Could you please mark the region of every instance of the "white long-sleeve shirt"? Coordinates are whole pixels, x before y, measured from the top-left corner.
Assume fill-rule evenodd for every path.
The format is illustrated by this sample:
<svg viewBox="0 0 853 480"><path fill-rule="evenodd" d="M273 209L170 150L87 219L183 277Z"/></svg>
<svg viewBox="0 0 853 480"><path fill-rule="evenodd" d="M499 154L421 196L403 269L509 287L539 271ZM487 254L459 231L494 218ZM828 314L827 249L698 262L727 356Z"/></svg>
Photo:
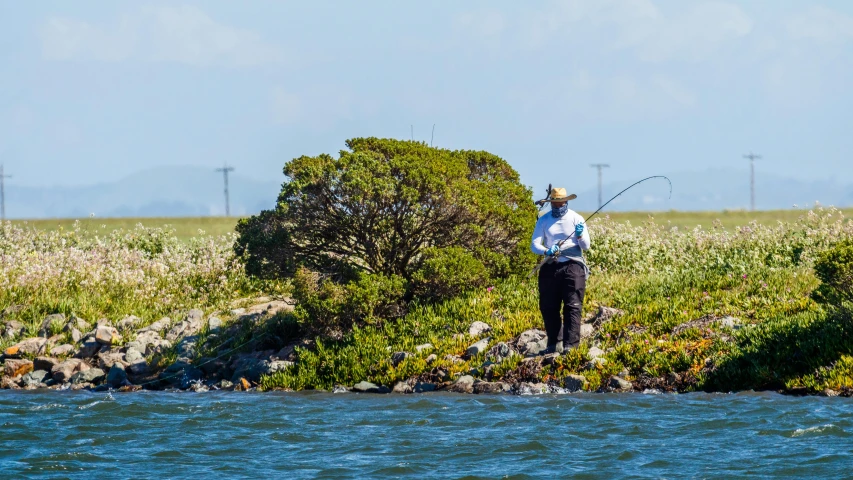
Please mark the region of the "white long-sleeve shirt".
<svg viewBox="0 0 853 480"><path fill-rule="evenodd" d="M569 256L582 257L582 250L590 249L591 241L588 228L585 228L580 238L575 237L575 226L579 223L584 223L584 218L569 208L565 214L558 218L553 217L551 213L547 212L538 219L532 236L531 251L538 255L544 255L551 246L558 243L564 239L569 238L561 245L561 255L558 261L563 262L569 261Z"/></svg>

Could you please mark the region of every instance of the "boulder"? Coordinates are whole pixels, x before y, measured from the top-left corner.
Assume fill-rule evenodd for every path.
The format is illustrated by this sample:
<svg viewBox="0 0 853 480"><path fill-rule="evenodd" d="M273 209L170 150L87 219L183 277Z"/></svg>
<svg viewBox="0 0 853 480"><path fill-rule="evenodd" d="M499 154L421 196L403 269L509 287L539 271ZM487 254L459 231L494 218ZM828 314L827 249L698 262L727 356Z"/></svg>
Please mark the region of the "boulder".
<svg viewBox="0 0 853 480"><path fill-rule="evenodd" d="M487 382L482 381L473 383L473 393L480 394L494 394L507 392L511 391L511 387L508 383L502 382Z"/></svg>
<svg viewBox="0 0 853 480"><path fill-rule="evenodd" d="M75 343L79 343L83 337L82 333L77 329L76 328L72 328L70 334L71 332L72 341Z"/></svg>
<svg viewBox="0 0 853 480"><path fill-rule="evenodd" d="M388 387L382 386L378 386L370 382L363 381L354 385L352 390L357 392L366 393L390 393Z"/></svg>
<svg viewBox="0 0 853 480"><path fill-rule="evenodd" d="M516 394L521 395L534 395L547 394L550 390L546 384L542 383L536 383L522 382L516 386Z"/></svg>
<svg viewBox="0 0 853 480"><path fill-rule="evenodd" d="M591 347L588 352L588 357L591 359L599 358L604 356L605 355L604 351L597 347Z"/></svg>
<svg viewBox="0 0 853 480"><path fill-rule="evenodd" d="M97 355L98 365L103 371L109 371L114 365L118 365L124 368L130 364L125 359L125 355L119 351L109 351L107 352L102 352Z"/></svg>
<svg viewBox="0 0 853 480"><path fill-rule="evenodd" d="M35 370L30 372L23 376L21 380L21 385L25 388L37 388L44 385L43 384L45 380L48 375L48 372L44 370Z"/></svg>
<svg viewBox="0 0 853 480"><path fill-rule="evenodd" d="M491 326L484 322L480 321L474 321L469 328L469 334L473 337L477 337L492 330Z"/></svg>
<svg viewBox="0 0 853 480"><path fill-rule="evenodd" d="M499 342L492 347L488 352L486 356L487 360L496 363L500 363L511 356L516 354L507 343L503 342Z"/></svg>
<svg viewBox="0 0 853 480"><path fill-rule="evenodd" d="M160 343L163 339L157 331L150 330L146 330L141 332L136 335L136 341L142 346L141 350L145 350L148 345L156 345Z"/></svg>
<svg viewBox="0 0 853 480"><path fill-rule="evenodd" d="M581 375L569 375L564 379L563 383L563 387L570 392L581 391L584 387L587 382L586 378Z"/></svg>
<svg viewBox="0 0 853 480"><path fill-rule="evenodd" d="M484 352L488 349L489 342L490 338L485 338L469 346L466 351L466 356L470 358L478 355Z"/></svg>
<svg viewBox="0 0 853 480"><path fill-rule="evenodd" d="M295 347L298 345L287 345L280 350L274 355L277 359L282 360L293 360L296 358L295 353Z"/></svg>
<svg viewBox="0 0 853 480"><path fill-rule="evenodd" d="M607 362L605 358L601 357L595 357L597 358L593 358L585 365L585 369L589 370L596 369L597 367L606 365Z"/></svg>
<svg viewBox="0 0 853 480"><path fill-rule="evenodd" d="M202 371L191 364L187 362L179 360L168 367L159 375L159 379L171 385L182 389L186 389L190 387L192 383L196 382L203 377Z"/></svg>
<svg viewBox="0 0 853 480"><path fill-rule="evenodd" d="M136 362L145 360L145 356L140 351L135 348L127 348L124 357L124 361L130 364L136 363Z"/></svg>
<svg viewBox="0 0 853 480"><path fill-rule="evenodd" d="M90 369L89 365L79 359L68 359L54 366L51 370L51 376L57 383L62 384L69 381L73 374Z"/></svg>
<svg viewBox="0 0 853 480"><path fill-rule="evenodd" d="M432 350L435 347L430 343L426 343L419 345L415 346L415 348L416 352L420 353L424 351Z"/></svg>
<svg viewBox="0 0 853 480"><path fill-rule="evenodd" d="M416 382L413 388L414 392L417 393L431 392L437 390L437 385L433 383Z"/></svg>
<svg viewBox="0 0 853 480"><path fill-rule="evenodd" d="M444 357L444 360L448 361L452 363L464 363L464 360L460 357L456 355L449 354Z"/></svg>
<svg viewBox="0 0 853 480"><path fill-rule="evenodd" d="M436 354L431 354L426 357L425 361L427 364L431 364L437 360L438 358Z"/></svg>
<svg viewBox="0 0 853 480"><path fill-rule="evenodd" d="M521 333L516 342L517 349L524 355L528 356L532 355L536 355L547 347L547 336L544 331L537 329L531 329Z"/></svg>
<svg viewBox="0 0 853 480"><path fill-rule="evenodd" d="M51 335L54 330L59 331L63 329L66 323L66 319L65 315L60 313L61 314L52 314L44 318L39 329L40 336L47 337Z"/></svg>
<svg viewBox="0 0 853 480"><path fill-rule="evenodd" d="M294 365L294 362L287 361L281 360L271 361L268 364L267 371L263 374L271 374L287 370Z"/></svg>
<svg viewBox="0 0 853 480"><path fill-rule="evenodd" d="M201 330L202 324L201 319L204 313L200 310L191 310L183 321L177 323L169 330L165 337L168 341L174 341L183 337L195 335Z"/></svg>
<svg viewBox="0 0 853 480"><path fill-rule="evenodd" d="M3 324L2 334L4 338L12 339L17 337L23 334L26 330L24 324L18 321L10 320Z"/></svg>
<svg viewBox="0 0 853 480"><path fill-rule="evenodd" d="M457 393L473 393L474 379L471 375L463 375L458 378L447 390Z"/></svg>
<svg viewBox="0 0 853 480"><path fill-rule="evenodd" d="M118 330L123 331L130 331L140 324L142 320L136 316L130 315L117 322L117 326Z"/></svg>
<svg viewBox="0 0 853 480"><path fill-rule="evenodd" d="M742 321L738 318L730 316L727 316L720 319L719 322L722 327L733 329L737 329L741 327Z"/></svg>
<svg viewBox="0 0 853 480"><path fill-rule="evenodd" d="M400 351L401 352L396 352L392 354L390 359L393 366L397 366L403 361L408 358L412 357L411 353Z"/></svg>
<svg viewBox="0 0 853 480"><path fill-rule="evenodd" d="M591 318L584 319L584 323L589 323L593 325L594 329L599 329L603 323L610 321L615 317L623 315L624 311L619 309L603 306L599 306L598 310Z"/></svg>
<svg viewBox="0 0 853 480"><path fill-rule="evenodd" d="M592 336L595 330L592 324L584 323L580 325L580 335L582 339L587 338Z"/></svg>
<svg viewBox="0 0 853 480"><path fill-rule="evenodd" d="M412 385L407 381L400 381L395 384L392 390L392 393L401 394L409 394L414 392Z"/></svg>
<svg viewBox="0 0 853 480"><path fill-rule="evenodd" d="M171 319L167 317L164 317L159 320L137 331L138 333L147 332L153 332L158 333L157 337L159 338L159 333L163 331L168 328L171 324Z"/></svg>
<svg viewBox="0 0 853 480"><path fill-rule="evenodd" d="M69 344L63 344L52 348L50 353L55 356L60 357L71 355L74 351L74 347Z"/></svg>
<svg viewBox="0 0 853 480"><path fill-rule="evenodd" d="M24 340L10 347L5 350L5 355L9 356L18 355L36 355L41 353L46 344L46 339L41 337L33 337Z"/></svg>
<svg viewBox="0 0 853 480"><path fill-rule="evenodd" d="M95 340L89 340L84 342L75 356L83 359L95 357L100 350L103 345Z"/></svg>
<svg viewBox="0 0 853 480"><path fill-rule="evenodd" d="M127 381L127 374L124 368L119 364L114 364L109 370L106 381L108 385L114 388L118 388L124 385Z"/></svg>
<svg viewBox="0 0 853 480"><path fill-rule="evenodd" d="M84 320L76 316L72 316L68 322L65 325L63 329L64 331L69 332L76 329L76 330L84 332L91 330L91 325Z"/></svg>
<svg viewBox="0 0 853 480"><path fill-rule="evenodd" d="M616 391L628 392L633 390L633 386L631 382L620 377L616 376L612 376L608 383L609 390Z"/></svg>
<svg viewBox="0 0 853 480"><path fill-rule="evenodd" d="M194 359L197 355L197 347L199 336L197 335L190 335L181 339L176 346L176 353L179 358Z"/></svg>
<svg viewBox="0 0 853 480"><path fill-rule="evenodd" d="M70 379L70 383L75 384L96 384L101 382L106 377L106 373L99 368L92 368L86 370L80 371L72 375Z"/></svg>
<svg viewBox="0 0 853 480"><path fill-rule="evenodd" d="M234 372L231 376L231 381L238 384L241 377L256 383L260 381L261 376L270 373L271 366L271 362L262 358L266 354L259 352L249 354L241 354L234 357L231 362L231 366L230 370Z"/></svg>
<svg viewBox="0 0 853 480"><path fill-rule="evenodd" d="M223 324L222 320L217 317L209 317L207 327L208 327L208 331L213 332L218 331L223 325Z"/></svg>
<svg viewBox="0 0 853 480"><path fill-rule="evenodd" d="M121 341L121 336L116 328L114 327L104 325L96 328L95 334L95 340L100 344L109 346L110 345L115 344Z"/></svg>
<svg viewBox="0 0 853 480"><path fill-rule="evenodd" d="M33 370L43 370L50 373L54 366L59 365L60 361L54 358L50 357L37 357L33 362Z"/></svg>
<svg viewBox="0 0 853 480"><path fill-rule="evenodd" d="M172 347L172 343L167 340L161 340L153 344L148 345L145 351L145 355L148 356L161 353L166 350L170 349Z"/></svg>
<svg viewBox="0 0 853 480"><path fill-rule="evenodd" d="M25 359L5 359L4 374L9 377L17 377L33 371L33 362Z"/></svg>

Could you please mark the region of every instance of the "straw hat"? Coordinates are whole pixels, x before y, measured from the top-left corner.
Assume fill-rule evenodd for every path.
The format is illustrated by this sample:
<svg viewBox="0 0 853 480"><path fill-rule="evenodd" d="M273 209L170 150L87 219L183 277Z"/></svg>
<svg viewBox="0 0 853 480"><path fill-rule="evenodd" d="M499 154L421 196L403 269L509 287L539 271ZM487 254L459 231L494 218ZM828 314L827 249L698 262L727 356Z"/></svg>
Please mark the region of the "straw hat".
<svg viewBox="0 0 853 480"><path fill-rule="evenodd" d="M565 188L552 188L548 197L542 202L565 202L573 200L578 197L576 194L567 195L567 192Z"/></svg>

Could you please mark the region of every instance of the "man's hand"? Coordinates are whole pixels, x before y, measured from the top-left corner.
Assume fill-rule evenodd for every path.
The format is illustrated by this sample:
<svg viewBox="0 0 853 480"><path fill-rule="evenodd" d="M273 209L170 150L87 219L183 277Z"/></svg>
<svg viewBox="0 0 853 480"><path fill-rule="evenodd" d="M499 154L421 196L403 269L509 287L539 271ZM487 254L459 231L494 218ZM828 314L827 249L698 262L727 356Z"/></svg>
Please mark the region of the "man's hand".
<svg viewBox="0 0 853 480"><path fill-rule="evenodd" d="M575 233L578 238L580 238L581 237L583 233L585 228L584 223L579 223L575 225Z"/></svg>
<svg viewBox="0 0 853 480"><path fill-rule="evenodd" d="M560 253L560 249L558 245L554 244L547 250L546 255L552 256L556 256Z"/></svg>

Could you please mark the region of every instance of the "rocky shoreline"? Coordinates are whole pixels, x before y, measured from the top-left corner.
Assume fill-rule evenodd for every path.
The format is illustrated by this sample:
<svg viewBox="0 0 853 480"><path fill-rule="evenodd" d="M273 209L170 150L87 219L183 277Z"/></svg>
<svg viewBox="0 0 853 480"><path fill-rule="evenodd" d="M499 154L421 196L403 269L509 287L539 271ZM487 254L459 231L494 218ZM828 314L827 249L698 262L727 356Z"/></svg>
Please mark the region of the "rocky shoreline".
<svg viewBox="0 0 853 480"><path fill-rule="evenodd" d="M286 370L298 362L295 346L311 346L306 340L279 348L236 353L258 338L252 339L241 345L237 338L242 328L258 325L293 308L291 302L261 298L264 302L230 311L227 326L217 313L206 318L202 310L192 309L178 322L166 317L142 327L140 318L129 316L113 324L105 319L92 325L82 319L59 314L47 316L41 324L40 336L26 338L5 349L0 358L2 369L0 388L32 390L42 389L107 391L184 390L199 392L222 390L241 391L257 390L262 376ZM417 345L413 352L390 352L389 360L395 367L408 358L426 354L426 365L440 364L421 374L390 385L379 385L366 381L334 387L333 392L412 394L439 391L469 394L533 394L568 393L590 390L583 372L559 378L541 378L541 371L559 361L561 353L541 355L547 345L545 332L538 329L527 330L508 341L491 344L491 328L486 322L474 321L466 334L457 334L458 338L475 339L461 356L446 355L440 363L430 344ZM671 372L663 377L631 376L627 369L609 377L596 392L670 393L687 391L696 380L688 375ZM601 306L597 313L583 320L581 335L591 344L583 371L600 368L608 362L595 337L601 326L624 312ZM678 326L674 331L718 325L728 329L739 328L739 319L727 317L698 319ZM485 362L467 372L449 373L448 364L461 364L484 353ZM7 321L0 332L7 338L19 337L26 329L19 322ZM494 373L502 363L512 361L515 366L499 375ZM827 396L852 396L853 391L829 391L821 392ZM796 391L779 391L790 394L804 394Z"/></svg>

